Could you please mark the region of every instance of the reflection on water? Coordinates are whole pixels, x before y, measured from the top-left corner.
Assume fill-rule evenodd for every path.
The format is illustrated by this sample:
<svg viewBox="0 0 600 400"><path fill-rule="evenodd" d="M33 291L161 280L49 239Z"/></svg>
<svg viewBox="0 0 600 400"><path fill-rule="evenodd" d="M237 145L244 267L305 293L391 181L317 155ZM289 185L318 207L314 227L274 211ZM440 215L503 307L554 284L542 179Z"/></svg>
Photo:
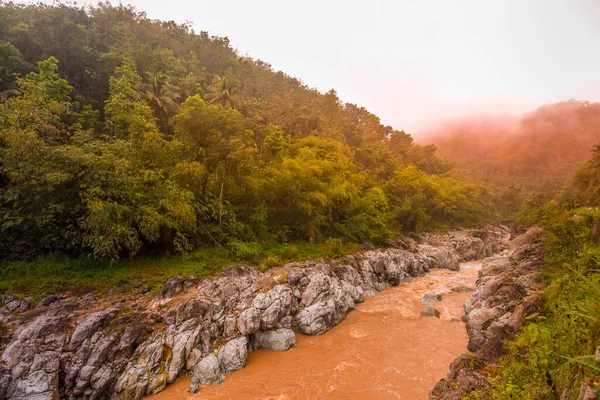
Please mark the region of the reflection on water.
<svg viewBox="0 0 600 400"><path fill-rule="evenodd" d="M463 315L463 305L469 293L454 294L450 292L453 287L462 286L474 287L480 262L461 264L461 271L433 270L426 276L378 294L376 299L367 299L338 326L321 336L313 337L298 335L296 348L282 353L263 349L250 353L246 369L227 375L222 385L203 386L198 394L190 395L187 391L190 381L188 377L170 386L159 394L147 398L152 400L243 399L287 400L296 399L428 399L428 391L446 374L451 361L465 351L468 339L463 323L451 321ZM443 300L435 305L441 313L441 318L419 316L422 307L421 298L428 293L443 293Z"/></svg>

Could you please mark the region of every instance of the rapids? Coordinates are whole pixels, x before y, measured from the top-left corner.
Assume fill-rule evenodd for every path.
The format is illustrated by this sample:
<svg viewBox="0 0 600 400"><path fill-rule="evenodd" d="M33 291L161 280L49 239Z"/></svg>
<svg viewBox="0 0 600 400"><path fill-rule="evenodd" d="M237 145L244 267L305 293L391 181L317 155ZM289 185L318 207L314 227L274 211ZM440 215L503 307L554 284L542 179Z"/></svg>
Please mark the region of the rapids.
<svg viewBox="0 0 600 400"><path fill-rule="evenodd" d="M424 276L377 294L377 298L368 298L346 317L342 323L320 336L305 336L297 333L297 347L286 352L278 352L262 349L250 353L246 368L227 375L223 384L211 386L202 386L199 393L194 395L186 393L191 380L187 377L169 386L159 394L145 398L150 400L243 399L287 400L296 399L385 399L420 400L427 399L429 390L447 374L450 363L466 350L468 339L464 324L458 320L464 314L463 305L470 293L452 293L451 288L463 286L474 288L481 262L462 263L459 272L436 268ZM442 302L432 302L441 313L441 318L420 317L423 296L430 293L442 293Z"/></svg>

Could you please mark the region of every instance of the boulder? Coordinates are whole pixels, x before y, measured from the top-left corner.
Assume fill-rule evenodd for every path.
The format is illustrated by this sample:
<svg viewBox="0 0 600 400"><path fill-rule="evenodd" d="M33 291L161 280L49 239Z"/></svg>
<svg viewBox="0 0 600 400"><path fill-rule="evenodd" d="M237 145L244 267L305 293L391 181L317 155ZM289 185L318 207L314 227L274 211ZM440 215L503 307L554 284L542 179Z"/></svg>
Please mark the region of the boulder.
<svg viewBox="0 0 600 400"><path fill-rule="evenodd" d="M251 307L244 311L239 315L237 323L238 329L242 335L248 335L252 334L256 332L260 329L261 317L260 313L255 307Z"/></svg>
<svg viewBox="0 0 600 400"><path fill-rule="evenodd" d="M439 318L441 314L440 313L434 306L430 304L426 304L425 308L420 312L420 316L425 317L435 317Z"/></svg>
<svg viewBox="0 0 600 400"><path fill-rule="evenodd" d="M438 302L442 300L442 295L438 293L434 293L436 294L425 294L422 301L426 303L429 302L434 301Z"/></svg>
<svg viewBox="0 0 600 400"><path fill-rule="evenodd" d="M291 329L281 328L279 329L264 331L259 331L251 336L251 343L256 348L264 348L277 351L286 351L296 346L296 337L294 332Z"/></svg>
<svg viewBox="0 0 600 400"><path fill-rule="evenodd" d="M210 385L222 383L225 378L224 374L222 373L219 361L214 354L210 354L199 361L194 368L190 388L187 390L191 393L197 393L199 389L199 385Z"/></svg>
<svg viewBox="0 0 600 400"><path fill-rule="evenodd" d="M71 337L69 348L72 351L76 350L83 342L86 339L92 336L93 334L102 329L115 317L119 310L119 307L111 307L111 308L93 313L85 317L82 321L78 323Z"/></svg>
<svg viewBox="0 0 600 400"><path fill-rule="evenodd" d="M218 358L225 372L228 373L234 372L240 370L245 367L247 359L248 351L247 347L248 343L247 337L243 336L228 341L218 352Z"/></svg>
<svg viewBox="0 0 600 400"><path fill-rule="evenodd" d="M329 300L329 301L312 305L301 310L296 316L296 323L299 331L304 334L309 335L319 335L324 333L334 326L334 322L335 304L333 300Z"/></svg>

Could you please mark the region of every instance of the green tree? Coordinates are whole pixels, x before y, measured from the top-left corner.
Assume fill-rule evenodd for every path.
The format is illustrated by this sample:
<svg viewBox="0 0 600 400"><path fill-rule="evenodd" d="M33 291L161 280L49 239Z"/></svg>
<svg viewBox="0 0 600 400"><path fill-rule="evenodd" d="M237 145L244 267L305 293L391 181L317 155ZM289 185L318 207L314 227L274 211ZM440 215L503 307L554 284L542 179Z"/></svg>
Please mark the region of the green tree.
<svg viewBox="0 0 600 400"><path fill-rule="evenodd" d="M0 42L0 100L7 97L9 95L15 94L16 87L15 82L19 76L23 76L32 70L32 66L24 60L20 51L9 42Z"/></svg>
<svg viewBox="0 0 600 400"><path fill-rule="evenodd" d="M180 90L177 86L170 84L170 78L166 73L159 72L155 74L148 73L148 83L140 85L144 97L151 105L159 122L163 132L170 133L168 122L170 115L174 114L178 106L176 101L181 97L176 92Z"/></svg>
<svg viewBox="0 0 600 400"><path fill-rule="evenodd" d="M209 87L205 97L209 104L217 104L227 108L239 108L238 87L239 87L236 81L232 77L215 75L213 79L212 83Z"/></svg>
<svg viewBox="0 0 600 400"><path fill-rule="evenodd" d="M18 78L18 95L13 97L4 105L0 108L0 112L3 116L4 128L13 131L26 131L35 133L38 137L48 143L55 144L66 142L70 135L70 124L76 120L70 96L73 89L66 80L60 78L58 74L58 61L52 57L38 63L39 74L32 72L24 78Z"/></svg>
<svg viewBox="0 0 600 400"><path fill-rule="evenodd" d="M124 59L122 65L116 68L115 73L110 79L109 97L105 104L106 122L106 127L109 134L116 138L133 138L138 139L142 137L145 133L157 131L156 123L151 107L143 100L141 95L136 89L141 82L141 77L137 74L135 64L132 59Z"/></svg>

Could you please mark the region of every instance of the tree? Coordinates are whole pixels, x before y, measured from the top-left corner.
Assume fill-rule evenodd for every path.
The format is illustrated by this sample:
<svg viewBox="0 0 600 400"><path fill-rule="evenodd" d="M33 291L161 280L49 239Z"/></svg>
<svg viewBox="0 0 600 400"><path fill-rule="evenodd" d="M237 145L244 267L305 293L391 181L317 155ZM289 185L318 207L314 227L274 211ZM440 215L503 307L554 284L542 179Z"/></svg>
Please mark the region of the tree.
<svg viewBox="0 0 600 400"><path fill-rule="evenodd" d="M18 95L13 97L0 109L0 113L4 116L3 120L5 129L16 131L27 131L35 133L38 137L48 143L55 144L67 141L70 135L70 124L74 122L76 118L74 114L70 96L73 89L66 80L60 78L58 74L58 61L52 57L38 63L39 74L32 72L25 77L17 79L18 89Z"/></svg>
<svg viewBox="0 0 600 400"><path fill-rule="evenodd" d="M106 122L106 127L109 134L116 138L131 138L138 139L148 132L157 132L156 121L151 108L142 98L141 94L135 89L141 82L141 77L137 74L135 64L131 59L127 58L123 60L122 65L116 68L114 76L110 77L110 82L109 97L105 104Z"/></svg>
<svg viewBox="0 0 600 400"><path fill-rule="evenodd" d="M19 76L23 76L32 70L32 66L24 60L19 50L9 42L0 42L0 100L8 96L16 93L16 91L10 89L16 89L15 84L16 81Z"/></svg>
<svg viewBox="0 0 600 400"><path fill-rule="evenodd" d="M227 108L239 108L238 89L238 84L232 77L215 75L211 84L208 89L208 92L205 97L209 104L217 104Z"/></svg>
<svg viewBox="0 0 600 400"><path fill-rule="evenodd" d="M150 103L154 110L157 118L162 128L163 132L170 133L169 130L168 120L171 114L175 112L177 108L177 104L176 102L180 97L176 92L180 89L176 86L170 84L170 77L166 74L162 72L155 73L157 74L148 73L148 79L149 83L143 83L140 85L144 98Z"/></svg>

